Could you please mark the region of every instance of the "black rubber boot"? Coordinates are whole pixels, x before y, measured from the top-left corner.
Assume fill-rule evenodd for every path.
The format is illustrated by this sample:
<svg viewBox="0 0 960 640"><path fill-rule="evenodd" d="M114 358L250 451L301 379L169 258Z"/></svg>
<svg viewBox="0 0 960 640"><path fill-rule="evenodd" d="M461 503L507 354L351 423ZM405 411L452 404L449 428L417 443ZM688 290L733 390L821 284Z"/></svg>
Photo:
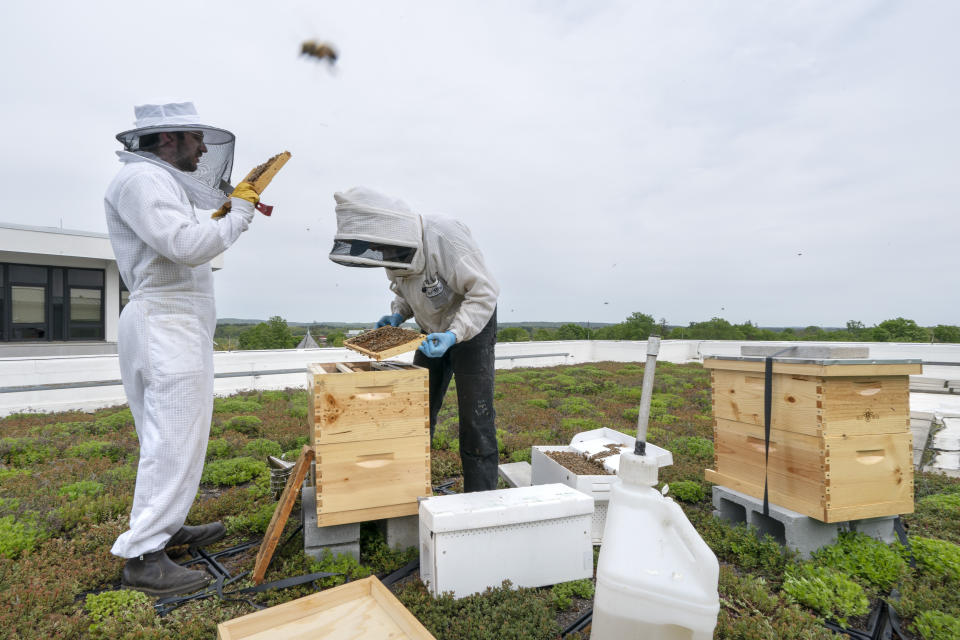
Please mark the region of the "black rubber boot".
<svg viewBox="0 0 960 640"><path fill-rule="evenodd" d="M121 584L123 588L138 590L156 597L163 597L194 592L208 585L212 578L203 571L187 569L176 564L169 558L164 550L155 552L128 559L123 569Z"/></svg>
<svg viewBox="0 0 960 640"><path fill-rule="evenodd" d="M202 546L212 543L224 537L226 533L224 525L220 521L196 526L184 526L172 536L165 546L165 549L181 545Z"/></svg>

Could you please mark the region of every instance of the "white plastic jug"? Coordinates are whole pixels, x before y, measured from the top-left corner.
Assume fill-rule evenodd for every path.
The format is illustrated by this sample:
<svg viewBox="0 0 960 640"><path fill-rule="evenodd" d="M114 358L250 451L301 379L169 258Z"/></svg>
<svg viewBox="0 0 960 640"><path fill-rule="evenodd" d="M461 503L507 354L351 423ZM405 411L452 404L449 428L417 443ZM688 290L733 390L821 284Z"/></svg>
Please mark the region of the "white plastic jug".
<svg viewBox="0 0 960 640"><path fill-rule="evenodd" d="M674 501L664 497L651 486L657 482L657 462L651 457L625 453L621 456L619 480L613 484L602 545L598 563L591 640L708 640L712 639L719 609L718 580L719 565L716 557Z"/></svg>

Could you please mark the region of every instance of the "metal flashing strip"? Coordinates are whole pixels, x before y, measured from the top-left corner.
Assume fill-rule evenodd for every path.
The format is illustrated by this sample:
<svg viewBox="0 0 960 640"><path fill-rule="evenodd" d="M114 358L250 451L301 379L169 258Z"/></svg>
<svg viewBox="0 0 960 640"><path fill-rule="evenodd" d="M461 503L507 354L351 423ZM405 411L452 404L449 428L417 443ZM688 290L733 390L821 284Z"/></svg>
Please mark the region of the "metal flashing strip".
<svg viewBox="0 0 960 640"><path fill-rule="evenodd" d="M818 359L785 357L781 356L774 358L775 362L787 364L809 364L826 366L835 365L871 365L894 364L935 364L925 362L920 359L876 359L866 358L844 359ZM709 359L754 362L764 362L765 358L761 356L728 356L704 354L703 359Z"/></svg>
<svg viewBox="0 0 960 640"><path fill-rule="evenodd" d="M90 381L69 383L56 383L37 385L32 385L0 387L0 393L15 393L37 391L46 391L66 389L77 389L97 387L122 386L122 380L115 380ZM218 379L243 377L255 377L273 375L284 375L304 373L303 367L293 369L277 369L253 371L216 373L213 377Z"/></svg>
<svg viewBox="0 0 960 640"><path fill-rule="evenodd" d="M567 352L568 353L557 353L535 354L526 354L503 356L495 356L495 360L508 360L530 358L560 357L569 357L571 353Z"/></svg>

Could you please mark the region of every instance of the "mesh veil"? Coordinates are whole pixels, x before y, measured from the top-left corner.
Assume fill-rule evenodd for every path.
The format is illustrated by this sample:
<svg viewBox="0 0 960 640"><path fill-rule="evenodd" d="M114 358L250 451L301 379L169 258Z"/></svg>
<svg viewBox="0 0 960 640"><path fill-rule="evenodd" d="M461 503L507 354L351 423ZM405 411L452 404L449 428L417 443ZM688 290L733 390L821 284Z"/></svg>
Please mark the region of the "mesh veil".
<svg viewBox="0 0 960 640"><path fill-rule="evenodd" d="M230 183L234 156L235 136L228 131L203 125L191 125L187 126L157 127L127 131L117 135L117 139L124 145L125 150L132 152L140 152L140 137L154 133L184 131L201 131L204 136L203 141L208 151L202 155L198 162L197 169L192 172L182 172L184 176L192 178L209 188L222 193L224 200L233 189Z"/></svg>

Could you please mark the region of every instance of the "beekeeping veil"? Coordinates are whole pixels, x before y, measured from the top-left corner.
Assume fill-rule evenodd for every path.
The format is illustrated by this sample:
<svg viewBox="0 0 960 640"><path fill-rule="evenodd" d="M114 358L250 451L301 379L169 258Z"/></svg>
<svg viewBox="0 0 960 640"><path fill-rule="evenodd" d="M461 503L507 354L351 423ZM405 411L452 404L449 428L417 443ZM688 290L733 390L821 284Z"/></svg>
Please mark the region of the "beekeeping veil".
<svg viewBox="0 0 960 640"><path fill-rule="evenodd" d="M188 101L178 101L159 102L134 106L136 128L119 133L116 137L124 146L124 151L117 152L123 162L144 161L159 164L171 172L185 190L195 206L204 209L217 209L224 203L233 189L230 182L234 154L235 136L231 132L205 124L201 120L193 103ZM207 150L198 161L196 171L185 172L164 161L149 151L141 142L152 134L164 132L201 132Z"/></svg>
<svg viewBox="0 0 960 640"><path fill-rule="evenodd" d="M329 259L339 264L354 267L383 267L396 270L410 275L422 272L425 261L422 244L422 222L420 216L412 212L404 202L364 187L355 187L343 193L335 193L337 229Z"/></svg>

